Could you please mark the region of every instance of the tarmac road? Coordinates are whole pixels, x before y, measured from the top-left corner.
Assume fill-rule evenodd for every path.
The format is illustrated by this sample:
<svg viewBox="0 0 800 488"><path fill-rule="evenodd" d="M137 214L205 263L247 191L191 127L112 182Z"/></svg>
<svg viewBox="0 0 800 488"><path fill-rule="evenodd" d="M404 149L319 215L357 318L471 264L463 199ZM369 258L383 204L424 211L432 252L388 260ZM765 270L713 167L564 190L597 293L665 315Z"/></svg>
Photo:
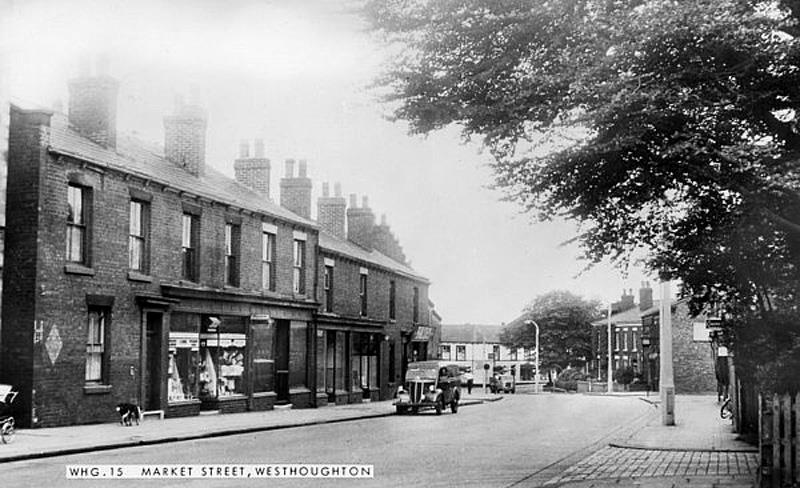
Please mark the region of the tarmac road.
<svg viewBox="0 0 800 488"><path fill-rule="evenodd" d="M394 416L164 444L8 463L0 466L4 486L50 487L55 486L218 486L222 487L257 486L365 486L465 486L488 487L537 486L559 473L578 458L586 456L640 419L652 415L652 406L637 398L545 394L541 395L508 395L501 401L461 408L455 416L448 411L439 417L430 411L416 416ZM306 463L369 464L374 466L374 479L268 479L66 480L66 465L142 465L273 464L277 463ZM202 420L213 422L214 416Z"/></svg>

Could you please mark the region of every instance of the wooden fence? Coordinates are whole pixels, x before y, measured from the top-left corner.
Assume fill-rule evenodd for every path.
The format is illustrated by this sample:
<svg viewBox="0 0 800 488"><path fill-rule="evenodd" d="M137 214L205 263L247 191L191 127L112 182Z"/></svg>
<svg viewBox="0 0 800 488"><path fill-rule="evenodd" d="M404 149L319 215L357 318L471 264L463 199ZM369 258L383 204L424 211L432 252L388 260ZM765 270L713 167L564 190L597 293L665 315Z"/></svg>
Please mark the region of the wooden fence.
<svg viewBox="0 0 800 488"><path fill-rule="evenodd" d="M785 394L781 395L775 394L771 396L759 395L759 416L760 420L759 439L760 464L759 477L759 483L761 487L778 487L797 486L800 482L800 426L798 420L800 412L800 394L795 395Z"/></svg>

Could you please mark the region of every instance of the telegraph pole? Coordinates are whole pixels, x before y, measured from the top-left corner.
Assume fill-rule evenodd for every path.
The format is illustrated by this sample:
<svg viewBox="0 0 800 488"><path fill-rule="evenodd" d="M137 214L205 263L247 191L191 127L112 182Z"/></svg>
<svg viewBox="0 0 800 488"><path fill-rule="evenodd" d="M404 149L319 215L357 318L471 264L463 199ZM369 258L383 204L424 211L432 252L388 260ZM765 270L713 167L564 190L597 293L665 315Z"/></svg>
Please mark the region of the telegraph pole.
<svg viewBox="0 0 800 488"><path fill-rule="evenodd" d="M659 377L660 393L660 397L662 408L662 419L663 425L670 426L675 425L675 395L673 365L672 331L671 316L671 307L670 282L661 282L661 297L659 322L660 342L659 349L660 373Z"/></svg>
<svg viewBox="0 0 800 488"><path fill-rule="evenodd" d="M612 312L612 306L610 302L609 304L607 314L607 332L608 336L607 347L607 393L613 393L613 380L612 357L612 322L611 318Z"/></svg>

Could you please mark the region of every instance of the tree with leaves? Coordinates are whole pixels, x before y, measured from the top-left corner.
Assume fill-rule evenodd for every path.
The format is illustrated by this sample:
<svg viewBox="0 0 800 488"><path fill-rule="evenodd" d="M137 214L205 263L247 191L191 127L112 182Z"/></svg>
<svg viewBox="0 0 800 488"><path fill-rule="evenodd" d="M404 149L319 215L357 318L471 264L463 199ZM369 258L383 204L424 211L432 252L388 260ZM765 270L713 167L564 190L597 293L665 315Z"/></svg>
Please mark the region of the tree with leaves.
<svg viewBox="0 0 800 488"><path fill-rule="evenodd" d="M407 120L413 133L426 133L451 124L461 125L465 139L479 138L492 153L495 185L539 219L568 218L581 224L577 240L590 264L609 258L624 267L636 254L644 254L644 265L663 279L679 279L693 309L725 307L733 323L730 336L743 333L757 336L759 348L741 358L766 381L783 365L776 357L797 358L800 338L780 341L769 325L800 320L800 112L800 0L698 0L687 2L668 0L377 0L368 2L366 17L387 41L401 48L381 80L397 118Z"/></svg>
<svg viewBox="0 0 800 488"><path fill-rule="evenodd" d="M529 321L535 321L539 328L539 345L540 365L542 369L551 369L562 370L568 367L582 367L592 355L592 345L591 322L601 316L600 302L587 300L568 291L559 290L546 293L536 297L524 310L523 315L503 328L500 335L500 342L510 348L524 348L532 350L536 347L535 328Z"/></svg>

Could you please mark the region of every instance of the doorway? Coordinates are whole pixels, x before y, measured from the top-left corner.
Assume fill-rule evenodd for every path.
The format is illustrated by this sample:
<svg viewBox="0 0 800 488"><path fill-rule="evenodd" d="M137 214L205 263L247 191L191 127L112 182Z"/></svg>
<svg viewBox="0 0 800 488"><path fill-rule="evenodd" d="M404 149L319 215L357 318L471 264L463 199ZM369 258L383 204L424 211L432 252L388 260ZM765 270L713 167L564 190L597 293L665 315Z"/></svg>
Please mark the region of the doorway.
<svg viewBox="0 0 800 488"><path fill-rule="evenodd" d="M277 403L282 404L289 403L289 373L290 351L290 322L287 320L276 320L275 361L275 366L276 370L275 374L276 398Z"/></svg>
<svg viewBox="0 0 800 488"><path fill-rule="evenodd" d="M159 312L145 312L145 368L142 375L144 397L141 402L145 410L161 410L162 368L162 340L163 314Z"/></svg>

